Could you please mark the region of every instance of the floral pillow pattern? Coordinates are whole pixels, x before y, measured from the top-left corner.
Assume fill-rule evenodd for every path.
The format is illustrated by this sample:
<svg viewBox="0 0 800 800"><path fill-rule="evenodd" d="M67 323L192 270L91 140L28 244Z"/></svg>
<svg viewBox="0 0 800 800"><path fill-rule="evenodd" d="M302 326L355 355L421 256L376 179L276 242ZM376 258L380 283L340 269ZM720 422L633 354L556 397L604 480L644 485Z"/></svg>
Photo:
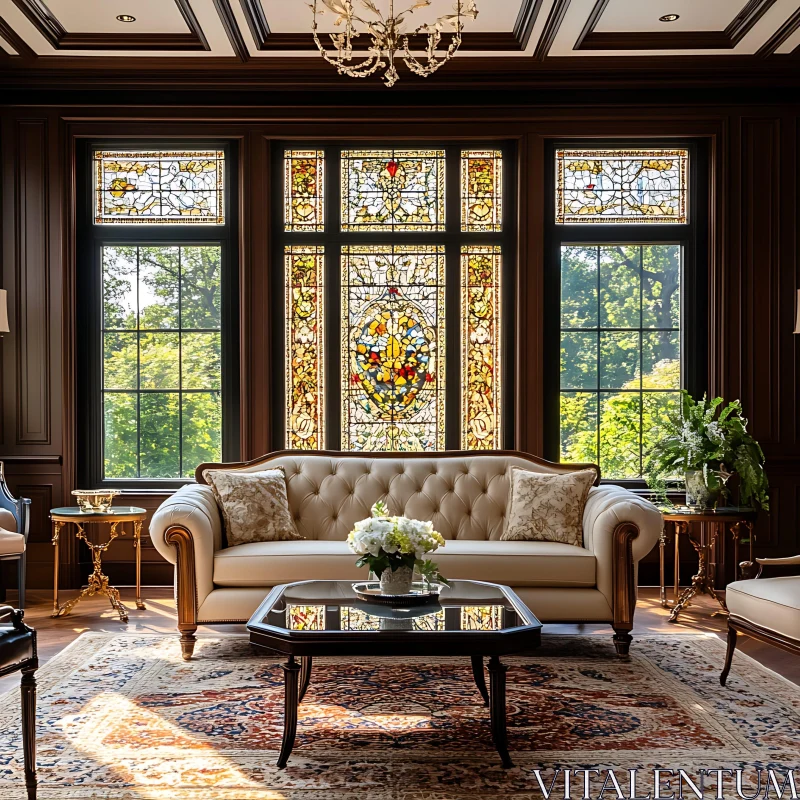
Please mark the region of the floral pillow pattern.
<svg viewBox="0 0 800 800"><path fill-rule="evenodd" d="M297 532L289 507L284 470L275 468L257 472L244 472L217 470L208 470L203 474L211 487L224 518L228 547L253 542L294 540L303 538Z"/></svg>
<svg viewBox="0 0 800 800"><path fill-rule="evenodd" d="M554 541L583 547L583 514L587 496L596 476L595 470L585 470L564 474L547 474L533 472L516 467L512 469L510 499L506 525L500 540Z"/></svg>

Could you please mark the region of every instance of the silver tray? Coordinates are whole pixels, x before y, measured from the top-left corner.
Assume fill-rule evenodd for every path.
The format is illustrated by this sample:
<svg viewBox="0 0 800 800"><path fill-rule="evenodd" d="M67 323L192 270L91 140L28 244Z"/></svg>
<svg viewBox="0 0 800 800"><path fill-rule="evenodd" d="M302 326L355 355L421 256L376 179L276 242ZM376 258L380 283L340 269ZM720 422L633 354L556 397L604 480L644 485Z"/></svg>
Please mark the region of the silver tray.
<svg viewBox="0 0 800 800"><path fill-rule="evenodd" d="M394 607L425 605L437 600L443 585L437 583L431 584L420 582L413 583L411 592L407 594L395 595L381 594L380 584L377 580L354 583L352 587L356 595L365 602Z"/></svg>

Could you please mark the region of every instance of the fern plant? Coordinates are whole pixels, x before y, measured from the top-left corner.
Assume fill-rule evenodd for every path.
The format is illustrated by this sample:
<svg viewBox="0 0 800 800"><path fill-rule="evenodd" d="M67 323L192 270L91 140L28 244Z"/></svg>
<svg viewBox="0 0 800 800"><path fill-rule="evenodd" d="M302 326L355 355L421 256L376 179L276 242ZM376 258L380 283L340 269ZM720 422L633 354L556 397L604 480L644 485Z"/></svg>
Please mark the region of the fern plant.
<svg viewBox="0 0 800 800"><path fill-rule="evenodd" d="M708 487L727 497L728 491L726 483L731 474L738 474L740 498L743 505L749 505L762 510L769 510L768 481L764 466L764 455L758 443L747 431L748 421L742 415L741 403L737 400L726 404L722 397L708 399L705 394L701 400L695 401L685 389L681 394L680 414L669 414L653 434L656 443L647 451L644 472L648 484L662 499L666 499L667 486L687 471L702 470Z"/></svg>

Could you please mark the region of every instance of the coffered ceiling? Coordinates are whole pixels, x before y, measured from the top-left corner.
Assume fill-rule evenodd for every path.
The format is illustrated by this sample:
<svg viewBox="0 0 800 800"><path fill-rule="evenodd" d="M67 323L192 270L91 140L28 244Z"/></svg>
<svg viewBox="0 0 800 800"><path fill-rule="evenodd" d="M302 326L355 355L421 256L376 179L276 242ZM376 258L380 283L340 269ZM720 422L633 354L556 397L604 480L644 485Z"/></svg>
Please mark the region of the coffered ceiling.
<svg viewBox="0 0 800 800"><path fill-rule="evenodd" d="M563 62L578 58L602 64L628 59L633 69L638 57L673 57L677 60L698 57L777 61L790 60L800 67L800 10L797 0L478 0L480 13L476 21L468 20L459 59L515 60L519 65ZM290 64L292 58L322 63L310 35L311 13L308 0L0 0L0 69L24 65L31 70L57 66L60 59L69 59L70 66L114 65L154 64L153 59L181 59L181 63L204 60L269 66L274 58ZM454 0L431 0L431 7L419 9L409 18L413 27L452 10ZM334 15L329 12L322 17L322 32L333 31ZM378 6L387 9L389 0L377 0ZM677 16L673 21L660 21L664 16Z"/></svg>

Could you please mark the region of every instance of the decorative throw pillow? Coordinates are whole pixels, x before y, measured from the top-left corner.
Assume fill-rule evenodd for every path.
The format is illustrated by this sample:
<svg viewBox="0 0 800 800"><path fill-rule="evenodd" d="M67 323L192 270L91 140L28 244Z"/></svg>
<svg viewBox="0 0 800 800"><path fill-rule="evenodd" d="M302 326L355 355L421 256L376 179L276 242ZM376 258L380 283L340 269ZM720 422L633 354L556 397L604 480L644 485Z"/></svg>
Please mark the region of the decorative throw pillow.
<svg viewBox="0 0 800 800"><path fill-rule="evenodd" d="M583 513L588 493L596 477L594 470L584 470L563 474L549 474L533 472L516 467L512 469L510 498L506 524L501 540L551 541L583 546Z"/></svg>
<svg viewBox="0 0 800 800"><path fill-rule="evenodd" d="M285 475L282 468L275 468L257 472L210 470L203 473L211 488L224 517L228 547L251 542L294 540L303 538L297 532L289 508L286 486Z"/></svg>

